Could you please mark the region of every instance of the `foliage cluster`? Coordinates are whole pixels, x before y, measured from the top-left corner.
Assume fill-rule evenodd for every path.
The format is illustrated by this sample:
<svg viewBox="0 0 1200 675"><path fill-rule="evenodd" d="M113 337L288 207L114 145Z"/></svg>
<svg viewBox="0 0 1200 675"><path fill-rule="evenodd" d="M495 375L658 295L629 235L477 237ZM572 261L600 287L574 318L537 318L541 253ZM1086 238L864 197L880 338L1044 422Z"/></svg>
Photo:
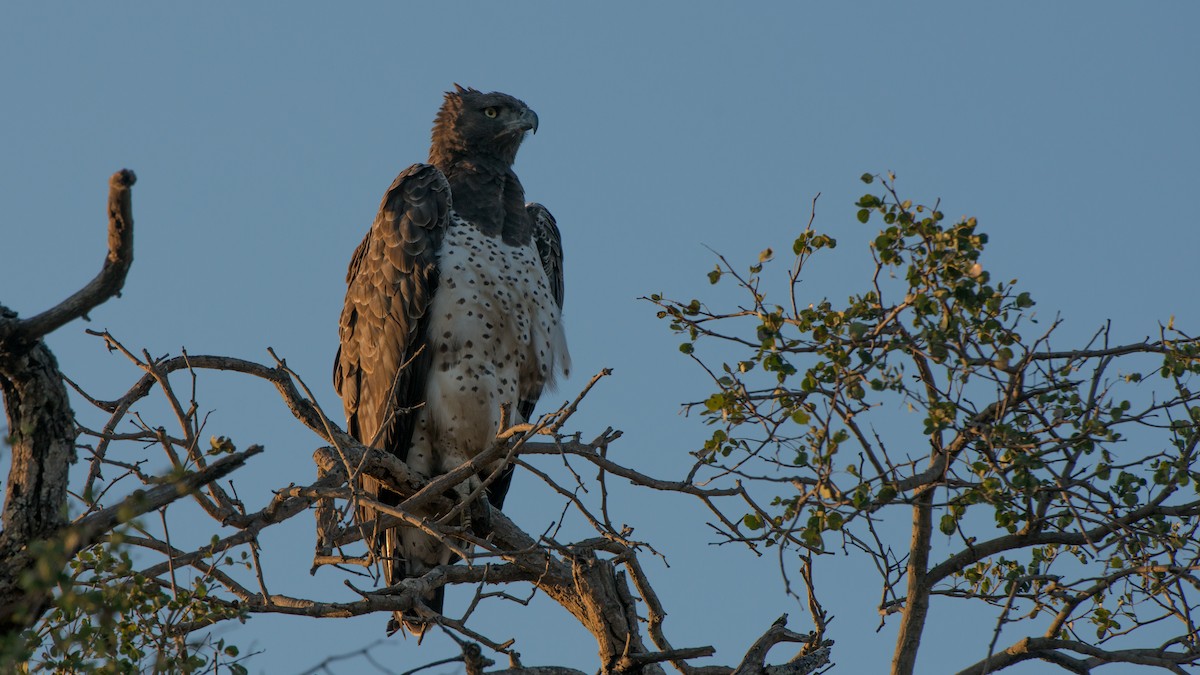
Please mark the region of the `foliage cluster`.
<svg viewBox="0 0 1200 675"><path fill-rule="evenodd" d="M1200 656L1200 638L1192 615L1200 599L1197 577L1200 476L1195 465L1200 417L1200 343L1171 325L1161 326L1158 340L1112 345L1112 327L1105 325L1081 349L1057 350L1053 344L1062 321L1037 315L1033 297L983 266L987 236L973 217L949 222L938 206L916 205L895 193L893 176L863 175L862 181L883 188L863 195L856 204L859 223L882 222L869 247L875 267L870 283L840 303L826 298L801 303L802 275L812 257L836 248L836 239L807 226L792 243L795 258L781 294L767 273L776 256L767 248L747 271L722 258L707 280L737 284L743 304L732 309L715 309L700 299L678 301L652 296L669 327L686 338L679 348L712 376L713 393L691 404L715 430L696 454L721 479L755 483L770 493L771 501L730 516L725 537L753 545L792 546L823 554L840 547L872 555L882 576L884 614L905 610L904 622L932 596L981 600L998 608L996 631L1018 621L1029 634L1078 643L1127 646L1135 628L1174 622L1156 649Z"/></svg>
<svg viewBox="0 0 1200 675"><path fill-rule="evenodd" d="M209 633L190 633L190 628L232 619L244 620L245 614L235 607L209 601L214 576L224 568L247 565L245 561L236 561L230 556L206 561L213 573L209 576L193 575L169 587L138 573L126 538L141 539L135 532L117 532L105 542L82 551L65 566L61 565L61 546L48 546L40 554L41 561L28 573L25 582L30 588L50 586L54 604L33 629L14 637L3 646L0 662L24 672L85 673L189 673L204 672L246 675L238 647Z"/></svg>

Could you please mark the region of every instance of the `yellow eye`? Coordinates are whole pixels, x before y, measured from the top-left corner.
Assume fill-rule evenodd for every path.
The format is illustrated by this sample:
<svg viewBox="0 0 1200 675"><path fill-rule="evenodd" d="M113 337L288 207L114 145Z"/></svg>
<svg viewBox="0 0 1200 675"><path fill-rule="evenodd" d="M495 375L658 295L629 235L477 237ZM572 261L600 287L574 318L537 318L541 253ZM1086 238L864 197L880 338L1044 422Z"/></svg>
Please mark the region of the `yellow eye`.
<svg viewBox="0 0 1200 675"><path fill-rule="evenodd" d="M488 107L484 109L484 114L489 118L496 118L498 114L498 109L495 107Z"/></svg>

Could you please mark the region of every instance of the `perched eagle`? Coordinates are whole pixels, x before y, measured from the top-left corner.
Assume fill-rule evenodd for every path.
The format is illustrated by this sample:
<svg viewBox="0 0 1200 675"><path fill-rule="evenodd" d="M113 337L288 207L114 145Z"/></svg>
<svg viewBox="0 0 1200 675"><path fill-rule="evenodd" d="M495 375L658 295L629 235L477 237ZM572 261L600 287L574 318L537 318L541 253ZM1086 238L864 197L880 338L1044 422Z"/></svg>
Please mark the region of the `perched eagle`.
<svg viewBox="0 0 1200 675"><path fill-rule="evenodd" d="M524 102L503 93L486 93L457 86L447 94L435 120L428 164L414 164L400 173L385 194L376 218L349 263L345 304L340 319L340 345L334 364L334 383L344 405L349 433L364 444L389 452L426 477L448 472L494 445L504 406L511 411L509 423L528 421L543 390L570 367L560 312L563 300L562 248L554 217L539 203L526 204L523 188L511 166L527 131L537 132L538 117ZM450 551L432 536L412 527L365 533L389 585L453 561ZM398 504L398 496L365 476L360 483L362 493L386 504ZM500 509L511 481L511 465L488 488L489 503ZM429 619L414 613L395 617L411 632L422 635ZM424 603L440 615L444 596L440 589ZM356 513L361 524L376 519L375 510L362 506ZM478 476L458 488L464 496L482 483Z"/></svg>

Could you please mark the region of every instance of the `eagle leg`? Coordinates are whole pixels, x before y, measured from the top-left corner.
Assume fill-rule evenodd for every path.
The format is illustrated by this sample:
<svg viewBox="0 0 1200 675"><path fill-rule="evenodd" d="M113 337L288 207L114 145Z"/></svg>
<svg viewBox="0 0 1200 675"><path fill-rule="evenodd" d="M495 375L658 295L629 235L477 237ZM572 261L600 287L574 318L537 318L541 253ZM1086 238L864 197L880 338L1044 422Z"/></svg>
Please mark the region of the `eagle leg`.
<svg viewBox="0 0 1200 675"><path fill-rule="evenodd" d="M466 530L480 536L490 530L491 522L490 514L486 509L486 498L478 498L468 502L459 517L459 525ZM462 502L469 500L471 496L480 490L483 481L477 476L471 476L455 487L457 501ZM467 551L471 546L467 544Z"/></svg>
<svg viewBox="0 0 1200 675"><path fill-rule="evenodd" d="M473 501L468 505L467 514L470 529L472 533L481 538L485 538L491 533L493 526L492 511L489 503L486 498L480 498Z"/></svg>

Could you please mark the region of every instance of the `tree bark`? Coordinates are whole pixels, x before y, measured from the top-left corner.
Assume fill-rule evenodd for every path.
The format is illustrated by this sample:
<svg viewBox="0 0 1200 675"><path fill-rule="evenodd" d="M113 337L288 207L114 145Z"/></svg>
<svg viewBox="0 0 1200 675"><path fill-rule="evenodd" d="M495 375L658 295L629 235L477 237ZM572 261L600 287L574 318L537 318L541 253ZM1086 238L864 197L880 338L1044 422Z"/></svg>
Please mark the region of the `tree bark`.
<svg viewBox="0 0 1200 675"><path fill-rule="evenodd" d="M916 658L929 606L928 562L932 528L932 502L935 486L927 486L914 498L912 532L907 573L907 594L892 667L892 675L911 675L915 672Z"/></svg>
<svg viewBox="0 0 1200 675"><path fill-rule="evenodd" d="M44 611L51 579L45 580L46 589L24 588L20 577L37 561L39 551L31 551L31 544L49 538L65 525L68 468L74 460L75 428L66 390L54 356L39 340L33 348L23 354L0 354L0 386L5 402L9 427L12 458L2 519L3 531L0 535L0 635L28 627Z"/></svg>

